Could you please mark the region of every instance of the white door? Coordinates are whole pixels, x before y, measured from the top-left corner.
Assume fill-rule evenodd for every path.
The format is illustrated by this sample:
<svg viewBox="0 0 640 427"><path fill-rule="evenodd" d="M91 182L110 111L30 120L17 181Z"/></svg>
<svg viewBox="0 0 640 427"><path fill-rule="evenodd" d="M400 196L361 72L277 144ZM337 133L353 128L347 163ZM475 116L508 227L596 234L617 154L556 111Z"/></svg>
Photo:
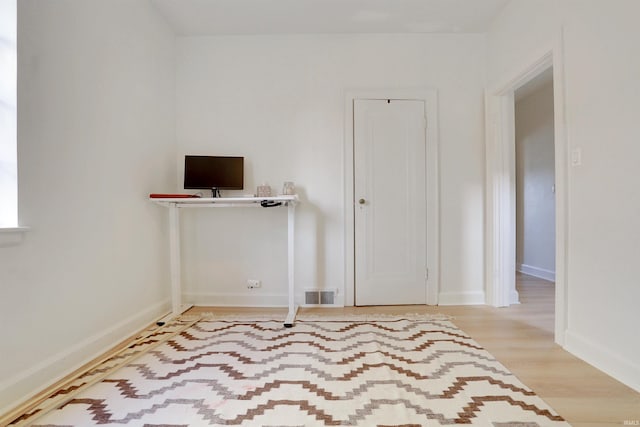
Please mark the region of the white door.
<svg viewBox="0 0 640 427"><path fill-rule="evenodd" d="M426 185L425 181L426 157L426 123L424 102L416 100L354 100L354 196L355 268L355 305L426 304Z"/></svg>

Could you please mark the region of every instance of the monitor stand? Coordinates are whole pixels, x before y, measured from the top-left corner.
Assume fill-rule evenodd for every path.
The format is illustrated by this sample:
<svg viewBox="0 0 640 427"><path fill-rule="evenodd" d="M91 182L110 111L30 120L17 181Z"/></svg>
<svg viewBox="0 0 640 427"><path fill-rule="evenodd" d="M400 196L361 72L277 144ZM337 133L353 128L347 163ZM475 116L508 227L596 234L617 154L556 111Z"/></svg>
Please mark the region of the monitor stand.
<svg viewBox="0 0 640 427"><path fill-rule="evenodd" d="M220 190L217 188L212 188L211 190L212 194L212 198L216 198L221 197Z"/></svg>

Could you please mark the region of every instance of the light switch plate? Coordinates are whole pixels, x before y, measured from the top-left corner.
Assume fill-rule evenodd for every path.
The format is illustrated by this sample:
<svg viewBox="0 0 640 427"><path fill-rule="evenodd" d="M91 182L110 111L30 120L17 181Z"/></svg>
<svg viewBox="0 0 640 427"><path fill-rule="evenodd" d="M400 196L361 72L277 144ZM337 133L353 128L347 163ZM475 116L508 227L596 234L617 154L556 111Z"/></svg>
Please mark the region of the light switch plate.
<svg viewBox="0 0 640 427"><path fill-rule="evenodd" d="M571 165L573 166L577 166L581 165L582 161L581 160L582 153L581 148L576 148L571 150Z"/></svg>

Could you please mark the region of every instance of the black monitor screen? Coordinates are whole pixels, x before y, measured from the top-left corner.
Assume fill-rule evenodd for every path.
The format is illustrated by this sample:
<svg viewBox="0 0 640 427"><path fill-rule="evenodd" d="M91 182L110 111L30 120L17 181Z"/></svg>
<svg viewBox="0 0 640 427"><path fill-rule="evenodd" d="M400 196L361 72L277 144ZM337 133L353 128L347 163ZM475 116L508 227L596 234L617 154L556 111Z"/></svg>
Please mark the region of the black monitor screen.
<svg viewBox="0 0 640 427"><path fill-rule="evenodd" d="M211 189L215 188L219 189L238 190L243 189L243 175L244 157L198 156L186 155L185 160L184 189Z"/></svg>

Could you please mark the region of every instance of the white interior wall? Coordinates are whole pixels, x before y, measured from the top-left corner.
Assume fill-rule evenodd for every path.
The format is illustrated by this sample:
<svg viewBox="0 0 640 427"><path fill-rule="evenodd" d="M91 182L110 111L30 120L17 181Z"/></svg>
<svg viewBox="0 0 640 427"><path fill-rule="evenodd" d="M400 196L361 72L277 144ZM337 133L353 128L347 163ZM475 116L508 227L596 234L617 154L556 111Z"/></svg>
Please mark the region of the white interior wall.
<svg viewBox="0 0 640 427"><path fill-rule="evenodd" d="M515 102L516 184L516 264L518 271L554 281L555 271L555 194L554 190L555 178L553 84L550 82L524 98Z"/></svg>
<svg viewBox="0 0 640 427"><path fill-rule="evenodd" d="M296 260L297 288L339 288L339 299L344 297L344 133L344 102L347 89L434 88L438 91L439 117L441 248L441 303L483 303L483 95L485 44L484 35L465 35L346 35L189 37L178 39L177 113L178 164L185 154L245 155L245 193L254 193L256 185L265 182L280 190L284 180L294 181L302 199L297 215ZM218 304L249 304L284 305L286 288L286 218L282 211L192 210L183 214L183 275L187 300ZM263 280L263 288L247 291L245 282L250 278Z"/></svg>
<svg viewBox="0 0 640 427"><path fill-rule="evenodd" d="M640 391L640 342L637 338L637 306L640 299L640 288L637 284L637 243L640 239L640 198L637 189L637 159L640 155L640 130L637 125L640 107L637 101L640 90L640 58L637 54L637 42L640 37L637 19L640 14L640 3L634 0L549 0L541 1L513 0L494 23L487 36L488 50L488 79L490 85L497 85L510 75L515 75L553 46L561 31L563 35L566 128L570 150L580 148L582 152L582 165L568 167L568 258L567 262L568 300L568 328L565 335L565 345L568 350L636 389Z"/></svg>
<svg viewBox="0 0 640 427"><path fill-rule="evenodd" d="M21 224L32 227L21 245L0 247L0 341L2 345L0 371L0 412L120 341L168 310L166 212L145 200L148 193L175 186L174 92L174 36L148 3L113 0L108 2L19 0L18 11L18 62L19 208Z"/></svg>

